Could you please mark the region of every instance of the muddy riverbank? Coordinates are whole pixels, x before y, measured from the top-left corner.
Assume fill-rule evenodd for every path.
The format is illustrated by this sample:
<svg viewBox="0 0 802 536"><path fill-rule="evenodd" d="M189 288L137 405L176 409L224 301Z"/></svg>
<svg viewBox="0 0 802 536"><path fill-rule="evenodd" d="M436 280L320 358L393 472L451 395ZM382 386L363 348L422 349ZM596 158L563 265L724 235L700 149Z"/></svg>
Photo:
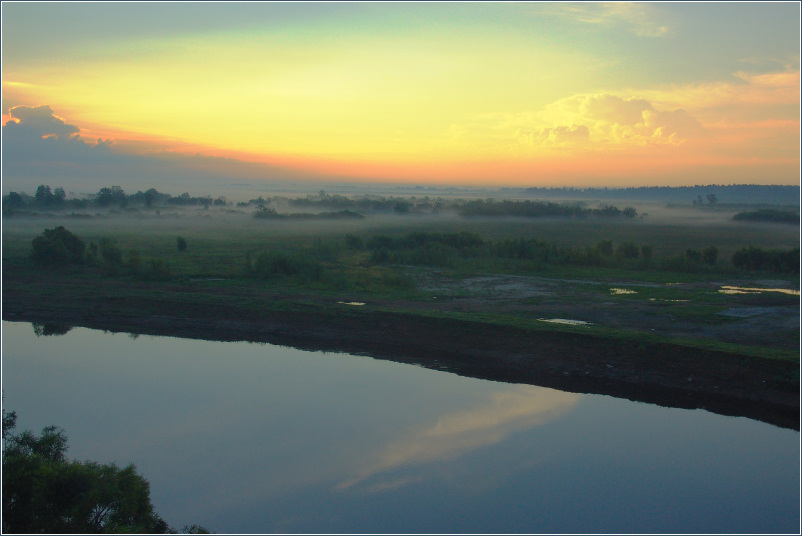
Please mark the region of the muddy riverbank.
<svg viewBox="0 0 802 536"><path fill-rule="evenodd" d="M246 309L220 301L213 305L181 302L168 298L117 299L113 297L47 301L25 299L23 293L3 292L3 320L92 328L118 332L224 341L251 341L291 346L306 350L352 353L412 364L488 380L537 385L571 392L601 394L672 407L708 410L719 414L748 417L799 431L799 363L664 343L629 343L625 340L576 331L528 330L477 321L427 317L409 313L379 311L345 305L320 311L307 304L261 310Z"/></svg>

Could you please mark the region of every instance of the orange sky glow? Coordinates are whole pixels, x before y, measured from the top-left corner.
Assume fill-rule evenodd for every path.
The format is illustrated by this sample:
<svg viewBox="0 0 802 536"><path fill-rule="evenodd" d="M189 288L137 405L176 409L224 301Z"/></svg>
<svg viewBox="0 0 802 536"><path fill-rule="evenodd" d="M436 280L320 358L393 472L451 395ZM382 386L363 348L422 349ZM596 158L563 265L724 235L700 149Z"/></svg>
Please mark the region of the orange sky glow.
<svg viewBox="0 0 802 536"><path fill-rule="evenodd" d="M102 140L115 153L137 156L199 155L229 159L233 175L238 161L283 167L315 180L517 186L616 186L733 183L795 184L799 182L800 125L799 8L797 4L544 3L400 4L234 4L228 18L215 13L211 4L180 4L187 21L162 30L146 29L145 22L161 15L159 3L137 8L127 4L60 4L45 13L37 3L3 5L3 137L30 131L55 140L79 140L88 148ZM87 12L96 14L95 20L128 18L129 26L102 30L85 21ZM47 41L58 38L60 45L56 51ZM85 31L65 32L70 23ZM27 160L37 161L32 147ZM20 128L6 131L10 121Z"/></svg>

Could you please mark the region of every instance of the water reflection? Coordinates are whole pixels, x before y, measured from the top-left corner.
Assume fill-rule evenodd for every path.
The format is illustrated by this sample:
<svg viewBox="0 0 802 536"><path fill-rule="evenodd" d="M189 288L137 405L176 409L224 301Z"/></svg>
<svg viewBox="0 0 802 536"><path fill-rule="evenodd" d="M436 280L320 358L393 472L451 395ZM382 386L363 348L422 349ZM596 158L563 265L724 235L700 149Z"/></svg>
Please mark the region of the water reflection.
<svg viewBox="0 0 802 536"><path fill-rule="evenodd" d="M757 288L749 287L727 286L722 286L722 288L717 292L727 294L751 294L767 292L772 292L799 296L801 291L797 290L780 288Z"/></svg>
<svg viewBox="0 0 802 536"><path fill-rule="evenodd" d="M54 423L68 431L71 458L134 464L151 483L151 496L158 512L173 526L197 522L219 533L540 533L793 532L799 524L799 433L742 418L666 408L598 395L579 395L531 386L484 381L408 365L343 354L323 354L270 345L215 342L106 333L76 327L64 337L36 337L29 324L3 322L2 346L4 403L20 415L19 428L37 430Z"/></svg>
<svg viewBox="0 0 802 536"><path fill-rule="evenodd" d="M637 294L637 291L631 290L632 289L618 288L610 288L610 291L612 295L620 295Z"/></svg>
<svg viewBox="0 0 802 536"><path fill-rule="evenodd" d="M346 489L377 477L398 467L454 458L473 450L500 442L517 431L540 425L558 417L572 409L580 399L581 395L532 386L517 385L506 391L493 394L487 404L467 410L456 411L442 415L434 424L426 424L406 432L391 442L360 471L357 476L340 484L339 488ZM392 482L374 482L370 485L372 490L384 490L418 480L408 477Z"/></svg>
<svg viewBox="0 0 802 536"><path fill-rule="evenodd" d="M57 336L64 335L72 329L72 326L60 323L54 323L32 323L33 330L37 337L44 336Z"/></svg>
<svg viewBox="0 0 802 536"><path fill-rule="evenodd" d="M585 321L573 319L553 318L539 318L538 321L553 323L557 324L574 325L589 325L592 323Z"/></svg>

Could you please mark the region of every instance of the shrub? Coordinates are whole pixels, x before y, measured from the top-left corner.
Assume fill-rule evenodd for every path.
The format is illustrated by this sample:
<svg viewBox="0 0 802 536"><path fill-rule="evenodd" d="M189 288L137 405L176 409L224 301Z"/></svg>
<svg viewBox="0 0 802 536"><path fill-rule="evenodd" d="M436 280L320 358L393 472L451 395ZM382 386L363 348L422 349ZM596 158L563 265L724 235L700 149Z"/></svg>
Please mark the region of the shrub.
<svg viewBox="0 0 802 536"><path fill-rule="evenodd" d="M619 245L616 254L619 258L626 259L634 259L638 258L640 251L638 247L634 242L630 241L626 241Z"/></svg>
<svg viewBox="0 0 802 536"><path fill-rule="evenodd" d="M299 255L291 255L281 252L262 252L253 263L250 273L251 276L259 278L266 278L288 276L302 276L312 280L318 280L322 277L323 269L318 262L305 256Z"/></svg>
<svg viewBox="0 0 802 536"><path fill-rule="evenodd" d="M110 240L105 238L101 240L100 253L104 269L111 275L117 274L122 264L122 251Z"/></svg>
<svg viewBox="0 0 802 536"><path fill-rule="evenodd" d="M737 268L749 270L767 270L775 272L785 273L798 272L800 267L800 249L796 248L789 250L764 250L753 246L749 246L735 252L732 257L732 264Z"/></svg>
<svg viewBox="0 0 802 536"><path fill-rule="evenodd" d="M162 281L170 279L171 275L169 265L161 259L150 259L147 264L147 267L141 275L143 279L151 281Z"/></svg>
<svg viewBox="0 0 802 536"><path fill-rule="evenodd" d="M703 262L709 265L715 265L717 259L718 253L718 249L714 246L709 246L702 251L701 255Z"/></svg>
<svg viewBox="0 0 802 536"><path fill-rule="evenodd" d="M597 246L596 246L600 253L605 256L611 256L613 252L613 245L612 240L605 240L598 242Z"/></svg>
<svg viewBox="0 0 802 536"><path fill-rule="evenodd" d="M141 260L140 255L138 251L133 249L128 252L128 258L126 262L126 267L130 275L135 275L139 274L141 266Z"/></svg>
<svg viewBox="0 0 802 536"><path fill-rule="evenodd" d="M348 249L352 250L356 250L358 251L364 249L364 244L363 239L359 236L348 233L345 237L345 244Z"/></svg>
<svg viewBox="0 0 802 536"><path fill-rule="evenodd" d="M85 244L72 233L60 225L53 229L45 229L41 236L35 238L32 242L31 260L37 265L47 267L62 267L73 263L77 264L82 262L85 249Z"/></svg>

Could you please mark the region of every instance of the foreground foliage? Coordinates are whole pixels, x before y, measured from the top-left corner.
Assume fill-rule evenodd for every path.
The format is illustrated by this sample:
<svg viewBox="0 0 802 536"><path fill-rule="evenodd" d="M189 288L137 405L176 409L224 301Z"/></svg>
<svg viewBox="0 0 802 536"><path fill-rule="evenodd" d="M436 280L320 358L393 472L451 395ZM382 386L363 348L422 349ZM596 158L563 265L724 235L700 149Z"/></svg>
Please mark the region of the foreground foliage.
<svg viewBox="0 0 802 536"><path fill-rule="evenodd" d="M150 489L148 481L137 473L134 464L119 469L115 464L101 464L90 461L66 460L68 441L64 431L54 426L45 427L39 437L28 431L13 433L17 417L15 412L7 413L3 410L2 503L2 528L4 533L176 533L155 511L150 499ZM196 533L208 533L204 528L194 525L183 530Z"/></svg>

